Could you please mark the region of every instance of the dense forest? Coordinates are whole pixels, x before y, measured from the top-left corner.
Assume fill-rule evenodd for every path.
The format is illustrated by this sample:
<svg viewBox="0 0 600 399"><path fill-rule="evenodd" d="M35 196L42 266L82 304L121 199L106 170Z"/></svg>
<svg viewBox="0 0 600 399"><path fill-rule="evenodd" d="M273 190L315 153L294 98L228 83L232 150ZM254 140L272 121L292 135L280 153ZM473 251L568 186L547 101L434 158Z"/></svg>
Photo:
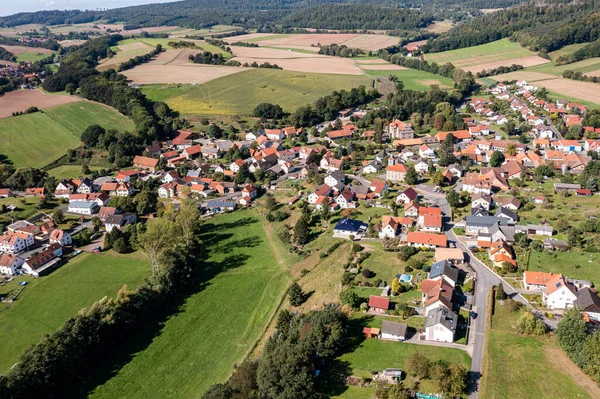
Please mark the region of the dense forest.
<svg viewBox="0 0 600 399"><path fill-rule="evenodd" d="M600 38L600 0L593 0L582 2L567 2L560 0L546 0L541 3L537 2L496 12L479 17L458 25L438 38L432 39L421 49L426 52L437 52L483 44L503 38L510 38L533 50L544 53L556 50L568 44L591 42Z"/></svg>
<svg viewBox="0 0 600 399"><path fill-rule="evenodd" d="M331 45L325 45L320 47L319 54L321 54L342 57L355 57L361 54L364 54L363 50L356 48L350 48L345 45L341 45L333 44Z"/></svg>
<svg viewBox="0 0 600 399"><path fill-rule="evenodd" d="M586 45L580 49L571 54L561 56L556 60L556 64L559 65L569 64L591 58L598 57L600 56L600 39Z"/></svg>
<svg viewBox="0 0 600 399"><path fill-rule="evenodd" d="M14 26L35 23L47 25L86 23L103 19L108 23L125 22L130 28L166 25L175 25L193 28L203 28L218 24L227 24L255 28L265 28L279 26L314 28L321 27L329 29L402 29L419 25L430 18L443 19L450 19L456 22L469 19L471 15L479 15L481 8L501 8L521 3L525 0L335 0L225 0L216 2L209 0L185 0L173 3L153 4L102 11L47 11L32 13L22 13L0 18L0 27Z"/></svg>
<svg viewBox="0 0 600 399"><path fill-rule="evenodd" d="M16 59L15 55L11 53L4 48L0 46L0 60L15 62L17 60Z"/></svg>

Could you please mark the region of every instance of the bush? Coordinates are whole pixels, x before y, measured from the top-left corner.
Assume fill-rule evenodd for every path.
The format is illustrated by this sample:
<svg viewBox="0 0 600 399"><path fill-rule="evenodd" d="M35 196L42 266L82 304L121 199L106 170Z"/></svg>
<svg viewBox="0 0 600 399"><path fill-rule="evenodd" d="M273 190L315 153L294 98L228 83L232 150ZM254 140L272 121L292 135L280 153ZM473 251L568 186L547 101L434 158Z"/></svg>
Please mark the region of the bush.
<svg viewBox="0 0 600 399"><path fill-rule="evenodd" d="M369 269L365 268L366 269L363 269L362 273L363 277L368 278L370 278L371 277L373 273Z"/></svg>
<svg viewBox="0 0 600 399"><path fill-rule="evenodd" d="M424 266L422 270L427 273L429 273L431 269L431 266L427 265L425 266Z"/></svg>
<svg viewBox="0 0 600 399"><path fill-rule="evenodd" d="M361 245L357 243L354 243L352 246L352 252L360 252L362 249Z"/></svg>
<svg viewBox="0 0 600 399"><path fill-rule="evenodd" d="M381 279L377 279L375 282L375 286L378 287L380 287L382 284L383 283Z"/></svg>
<svg viewBox="0 0 600 399"><path fill-rule="evenodd" d="M514 312L520 309L523 305L522 303L516 301L511 298L508 298L504 303L505 306L509 312Z"/></svg>
<svg viewBox="0 0 600 399"><path fill-rule="evenodd" d="M503 285L501 282L497 287L495 291L495 296L496 300L505 300L507 297L507 295L504 290Z"/></svg>
<svg viewBox="0 0 600 399"><path fill-rule="evenodd" d="M404 272L407 273L409 273L413 271L412 267L407 265L404 268Z"/></svg>
<svg viewBox="0 0 600 399"><path fill-rule="evenodd" d="M410 246L404 246L399 249L398 254L399 259L403 261L407 261L414 255L419 251L415 248Z"/></svg>
<svg viewBox="0 0 600 399"><path fill-rule="evenodd" d="M353 289L344 289L340 294L339 298L342 305L349 305L353 307L353 308L357 306L359 302L360 298L359 297Z"/></svg>
<svg viewBox="0 0 600 399"><path fill-rule="evenodd" d="M420 260L415 258L410 258L407 264L410 267L415 270L419 270L422 269L423 265L423 264Z"/></svg>

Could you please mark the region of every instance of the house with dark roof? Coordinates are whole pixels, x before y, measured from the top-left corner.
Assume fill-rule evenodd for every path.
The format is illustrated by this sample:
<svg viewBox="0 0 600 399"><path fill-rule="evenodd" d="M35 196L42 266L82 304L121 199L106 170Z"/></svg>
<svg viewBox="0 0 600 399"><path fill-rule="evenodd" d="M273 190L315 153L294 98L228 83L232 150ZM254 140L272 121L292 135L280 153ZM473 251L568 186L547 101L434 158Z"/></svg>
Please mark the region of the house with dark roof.
<svg viewBox="0 0 600 399"><path fill-rule="evenodd" d="M429 279L434 280L438 280L443 279L447 282L454 287L458 281L459 275L459 270L453 266L449 260L442 260L432 264L429 274Z"/></svg>
<svg viewBox="0 0 600 399"><path fill-rule="evenodd" d="M393 340L398 341L402 341L406 340L408 327L405 323L398 323L385 320L382 322L381 333L381 339Z"/></svg>
<svg viewBox="0 0 600 399"><path fill-rule="evenodd" d="M338 237L347 238L352 235L356 238L360 239L367 229L367 224L361 221L347 218L343 218L338 222L334 228L334 237Z"/></svg>
<svg viewBox="0 0 600 399"><path fill-rule="evenodd" d="M454 340L458 322L458 315L450 310L443 307L439 307L427 313L425 324L425 339L430 341L453 342Z"/></svg>
<svg viewBox="0 0 600 399"><path fill-rule="evenodd" d="M586 315L591 319L597 322L600 322L600 297L594 292L589 288L584 288L579 290L576 294L577 298L575 302L575 305L579 306Z"/></svg>
<svg viewBox="0 0 600 399"><path fill-rule="evenodd" d="M396 202L398 203L402 203L407 204L412 201L413 201L418 198L418 193L411 187L409 187L401 193L396 197Z"/></svg>
<svg viewBox="0 0 600 399"><path fill-rule="evenodd" d="M518 214L507 208L503 207L499 207L496 211L495 216L499 219L504 219L506 222L506 224L513 225L518 221Z"/></svg>

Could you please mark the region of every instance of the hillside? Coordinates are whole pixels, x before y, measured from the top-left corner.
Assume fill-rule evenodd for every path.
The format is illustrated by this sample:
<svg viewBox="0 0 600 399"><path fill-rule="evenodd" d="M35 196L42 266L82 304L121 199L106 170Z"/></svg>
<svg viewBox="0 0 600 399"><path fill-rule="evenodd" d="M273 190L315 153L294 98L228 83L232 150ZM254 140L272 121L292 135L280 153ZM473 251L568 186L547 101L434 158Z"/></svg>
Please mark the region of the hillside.
<svg viewBox="0 0 600 399"><path fill-rule="evenodd" d="M456 0L402 0L398 1L386 0L259 0L225 0L217 2L206 0L186 0L178 2L137 6L104 11L47 11L32 13L22 13L11 16L0 18L0 27L10 27L34 23L47 25L85 23L103 19L109 23L124 22L130 27L142 27L168 25L175 25L199 29L218 24L238 25L247 27L271 29L276 24L284 27L297 26L304 28L316 28L323 26L329 29L403 29L411 27L413 18L419 19L419 14L433 14L438 20L447 19L458 21L468 18L470 12L480 14L479 9L495 9L520 4L524 0L471 0L464 2ZM364 5L369 12L353 15L357 20L344 18L336 23L335 15L320 13L324 4L347 4L349 9L356 10L356 3ZM299 10L306 10L307 19L297 23L293 13Z"/></svg>
<svg viewBox="0 0 600 399"><path fill-rule="evenodd" d="M596 0L581 2L567 2L555 0L550 0L515 7L484 15L462 24L458 25L440 37L429 41L422 49L427 52L437 52L483 44L503 38L510 38L535 51L550 52L570 44L591 42L600 38L600 1Z"/></svg>

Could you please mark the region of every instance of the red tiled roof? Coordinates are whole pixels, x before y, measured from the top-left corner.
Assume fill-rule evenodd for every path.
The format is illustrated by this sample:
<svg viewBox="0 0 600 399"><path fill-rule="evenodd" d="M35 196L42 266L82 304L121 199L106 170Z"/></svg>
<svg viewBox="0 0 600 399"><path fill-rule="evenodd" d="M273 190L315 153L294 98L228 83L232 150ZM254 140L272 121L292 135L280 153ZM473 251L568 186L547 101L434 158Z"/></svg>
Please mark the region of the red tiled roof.
<svg viewBox="0 0 600 399"><path fill-rule="evenodd" d="M387 298L371 295L368 303L369 307L373 307L386 310L389 309L389 299Z"/></svg>

